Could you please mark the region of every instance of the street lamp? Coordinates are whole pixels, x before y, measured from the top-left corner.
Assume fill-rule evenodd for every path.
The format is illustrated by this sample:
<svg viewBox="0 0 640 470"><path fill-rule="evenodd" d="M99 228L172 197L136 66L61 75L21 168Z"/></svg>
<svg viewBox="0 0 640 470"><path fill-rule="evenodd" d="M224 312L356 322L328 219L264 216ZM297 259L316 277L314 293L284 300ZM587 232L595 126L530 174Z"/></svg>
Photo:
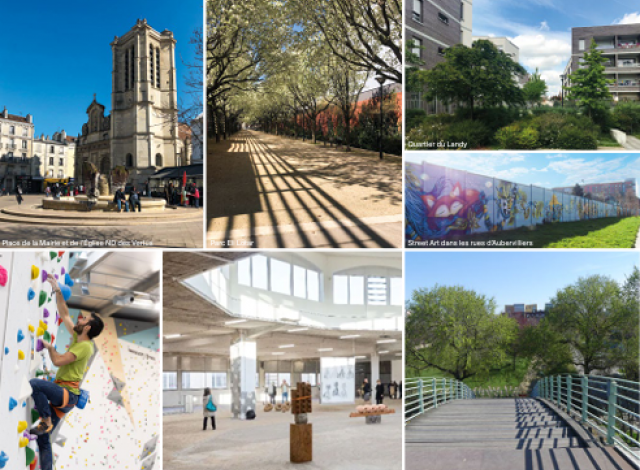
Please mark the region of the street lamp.
<svg viewBox="0 0 640 470"><path fill-rule="evenodd" d="M380 118L379 141L379 157L381 161L383 158L383 85L386 79L380 75L375 77L375 79L380 85Z"/></svg>
<svg viewBox="0 0 640 470"><path fill-rule="evenodd" d="M561 82L561 97L562 109L564 106L564 88L565 80L567 75L566 74L562 74L561 76L560 74Z"/></svg>

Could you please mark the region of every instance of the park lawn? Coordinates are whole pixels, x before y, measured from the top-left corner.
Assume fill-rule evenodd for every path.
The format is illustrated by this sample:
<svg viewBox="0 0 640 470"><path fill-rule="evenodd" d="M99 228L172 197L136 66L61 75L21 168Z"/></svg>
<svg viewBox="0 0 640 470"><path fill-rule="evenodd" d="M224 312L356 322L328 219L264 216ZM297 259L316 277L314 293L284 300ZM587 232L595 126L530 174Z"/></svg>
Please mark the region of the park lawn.
<svg viewBox="0 0 640 470"><path fill-rule="evenodd" d="M465 379L463 382L471 388L482 387L482 388L512 386L517 387L523 380L529 367L530 361L527 359L520 358L516 360L516 370L508 366L501 370L490 371L489 373L483 376L475 376ZM406 370L407 378L425 377L432 378L453 378L453 376L433 368L417 372L408 365Z"/></svg>
<svg viewBox="0 0 640 470"><path fill-rule="evenodd" d="M523 227L509 231L475 234L469 237L464 237L464 240L477 241L520 241L533 242L533 248L634 248L640 226L640 216L623 218L605 218L573 222L567 222L541 225L534 228L530 227ZM527 247L522 245L504 246L498 244L486 245L487 248L518 248Z"/></svg>
<svg viewBox="0 0 640 470"><path fill-rule="evenodd" d="M616 147L620 148L622 147L611 135L605 134L601 134L599 138L598 139L598 147Z"/></svg>

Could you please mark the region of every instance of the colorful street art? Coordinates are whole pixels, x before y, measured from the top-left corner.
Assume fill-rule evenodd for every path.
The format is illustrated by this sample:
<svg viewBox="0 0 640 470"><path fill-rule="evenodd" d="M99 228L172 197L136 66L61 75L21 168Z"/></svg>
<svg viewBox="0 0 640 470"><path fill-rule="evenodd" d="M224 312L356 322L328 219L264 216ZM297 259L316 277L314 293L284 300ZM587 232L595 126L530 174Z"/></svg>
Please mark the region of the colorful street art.
<svg viewBox="0 0 640 470"><path fill-rule="evenodd" d="M590 200L577 196L529 185L520 185L516 183L439 166L424 162L420 164L406 163L406 183L405 206L406 212L406 239L416 241L464 236L476 233L509 230L525 226L574 221L606 217L639 215L619 206Z"/></svg>

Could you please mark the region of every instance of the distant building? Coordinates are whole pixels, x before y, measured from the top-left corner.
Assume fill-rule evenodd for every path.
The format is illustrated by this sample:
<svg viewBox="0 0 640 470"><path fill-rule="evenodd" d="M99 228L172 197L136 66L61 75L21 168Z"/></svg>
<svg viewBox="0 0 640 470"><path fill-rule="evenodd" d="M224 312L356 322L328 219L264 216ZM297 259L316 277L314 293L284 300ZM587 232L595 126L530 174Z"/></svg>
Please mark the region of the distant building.
<svg viewBox="0 0 640 470"><path fill-rule="evenodd" d="M607 183L598 183L582 185L584 195L591 194L594 199L605 201L615 200L628 194L632 194L634 198L637 193L637 183L635 178L629 178L622 181ZM563 187L553 188L554 191L562 192L566 194L572 194L574 186L569 187Z"/></svg>
<svg viewBox="0 0 640 470"><path fill-rule="evenodd" d="M34 151L34 161L36 165L33 179L36 181L44 181L44 185L60 182L69 182L69 178L74 178L75 158L75 154L77 138L68 135L63 131L54 133L51 137L43 135L33 141ZM44 188L38 188L37 191L41 191Z"/></svg>
<svg viewBox="0 0 640 470"><path fill-rule="evenodd" d="M537 326L547 313L552 304L545 304L545 310L537 310L537 304L524 305L526 304L515 304L513 305L506 305L503 315L516 320L516 321L521 329L527 326Z"/></svg>
<svg viewBox="0 0 640 470"><path fill-rule="evenodd" d="M606 78L614 82L608 86L615 101L640 101L640 24L620 24L603 26L572 28L572 54L562 77L563 87L571 87L570 75L583 66L584 53L590 49L591 41L595 40L598 49L607 60L604 64ZM566 97L569 91L564 88L562 93Z"/></svg>
<svg viewBox="0 0 640 470"><path fill-rule="evenodd" d="M515 63L520 63L519 51L519 47L508 38L506 37L478 36L474 36L472 41L483 40L487 40L493 43L500 51L505 52ZM530 79L529 73L522 75L514 75L514 78L520 88L522 88Z"/></svg>
<svg viewBox="0 0 640 470"><path fill-rule="evenodd" d="M203 130L203 114L200 114L197 118L193 120L191 124L192 136L191 140L192 148L191 163L194 164L203 162L203 143L204 139Z"/></svg>
<svg viewBox="0 0 640 470"><path fill-rule="evenodd" d="M28 113L26 117L9 114L6 106L0 115L0 186L7 191L13 191L20 182L25 192L31 192L31 180L33 160L33 147L34 125L32 116Z"/></svg>

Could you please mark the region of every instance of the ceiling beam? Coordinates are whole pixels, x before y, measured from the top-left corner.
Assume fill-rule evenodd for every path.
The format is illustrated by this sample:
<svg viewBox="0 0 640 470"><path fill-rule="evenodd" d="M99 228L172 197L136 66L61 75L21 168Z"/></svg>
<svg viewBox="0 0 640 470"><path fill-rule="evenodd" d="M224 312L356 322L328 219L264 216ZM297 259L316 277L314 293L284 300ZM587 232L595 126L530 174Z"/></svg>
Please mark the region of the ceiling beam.
<svg viewBox="0 0 640 470"><path fill-rule="evenodd" d="M123 291L149 292L157 288L160 284L160 271L155 271L146 278L136 284L129 289L120 289L121 293ZM124 307L124 306L115 305L112 300L111 300L104 303L95 310L102 316L106 318L111 316Z"/></svg>

